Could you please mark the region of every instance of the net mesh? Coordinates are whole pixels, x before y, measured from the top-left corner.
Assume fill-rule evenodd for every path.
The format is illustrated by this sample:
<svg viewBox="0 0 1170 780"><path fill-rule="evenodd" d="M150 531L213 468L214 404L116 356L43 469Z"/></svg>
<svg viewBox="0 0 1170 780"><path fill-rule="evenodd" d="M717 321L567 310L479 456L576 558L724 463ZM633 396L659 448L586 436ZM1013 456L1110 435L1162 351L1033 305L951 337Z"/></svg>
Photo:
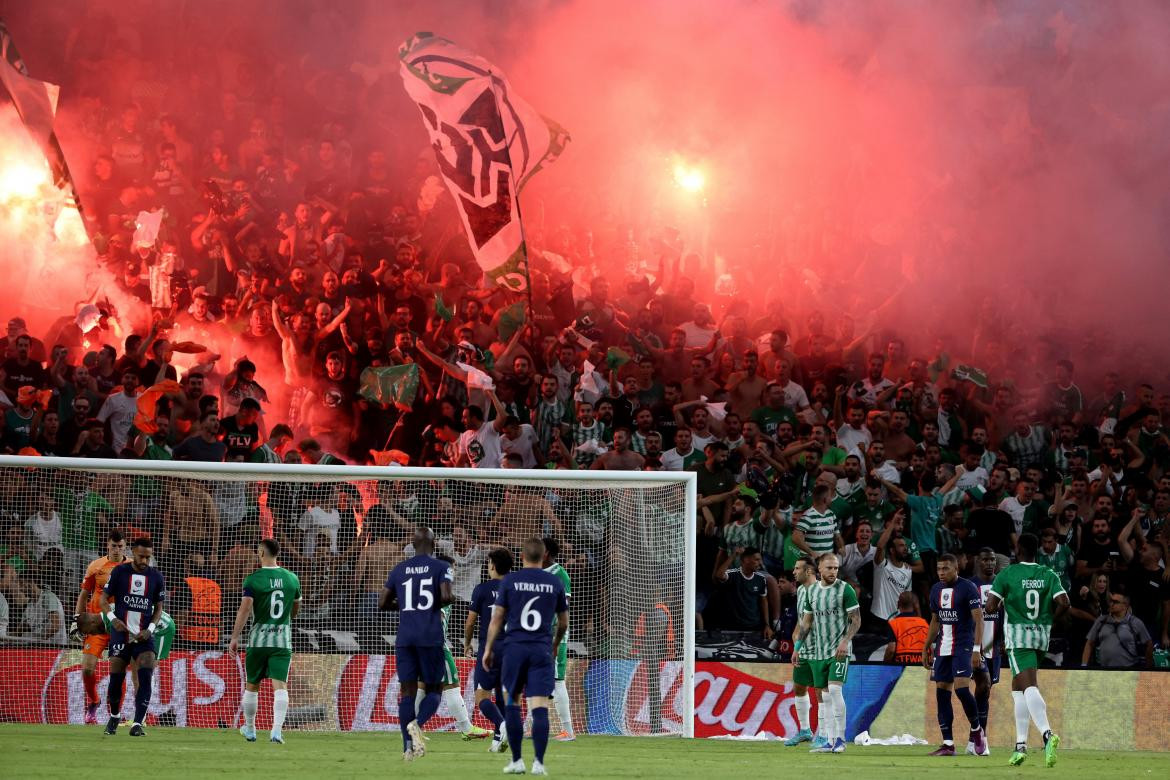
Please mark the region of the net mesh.
<svg viewBox="0 0 1170 780"><path fill-rule="evenodd" d="M455 559L455 596L447 634L466 707L477 726L491 727L474 709L473 657L463 657L463 633L472 589L486 578L486 554L497 545L510 549L518 562L521 541L533 535L555 537L562 548L557 560L572 578L566 678L573 730L577 733L645 734L682 732L683 612L685 589L686 491L684 482L460 477L414 478L410 469L395 469L386 476L330 476L306 466L295 474L150 471L130 466L108 470L0 465L0 521L4 526L0 578L3 675L16 692L0 700L0 719L58 723L82 723L87 704L82 668L83 641L100 650L101 636L72 640L65 635L88 564L106 553L106 533L116 527L129 539L148 534L154 541L154 564L165 574L169 593L165 608L179 626L174 648L156 671L149 721L162 725L227 727L239 724L244 658L226 652L244 578L257 567L256 542L269 535L281 542L281 563L300 577L303 599L293 626L294 648L287 727L326 730L397 729L398 686L392 657L398 614L377 611L377 600L389 570L408 555L411 531L419 524L435 529L438 551ZM105 718L107 660L97 663L99 723ZM427 729L460 729L446 701ZM269 683L261 688L261 727L271 709ZM556 708L550 708L553 730L568 730ZM131 711L134 697L127 691L125 710Z"/></svg>

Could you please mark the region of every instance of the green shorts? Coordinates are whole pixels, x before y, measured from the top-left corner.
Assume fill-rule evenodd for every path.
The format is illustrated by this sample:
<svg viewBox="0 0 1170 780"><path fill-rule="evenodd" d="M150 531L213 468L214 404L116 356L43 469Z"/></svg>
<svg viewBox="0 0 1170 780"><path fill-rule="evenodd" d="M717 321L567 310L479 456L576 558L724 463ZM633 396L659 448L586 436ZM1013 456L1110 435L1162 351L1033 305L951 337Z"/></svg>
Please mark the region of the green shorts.
<svg viewBox="0 0 1170 780"><path fill-rule="evenodd" d="M795 685L800 685L809 688L813 687L813 679L809 664L807 660L801 660L798 664L794 665L792 672L792 680Z"/></svg>
<svg viewBox="0 0 1170 780"><path fill-rule="evenodd" d="M566 679L567 667L567 642L563 642L557 647L555 666L555 681L563 681Z"/></svg>
<svg viewBox="0 0 1170 780"><path fill-rule="evenodd" d="M287 682L292 656L292 650L285 648L247 648L245 655L246 678L249 684L259 685L265 678Z"/></svg>
<svg viewBox="0 0 1170 780"><path fill-rule="evenodd" d="M177 628L176 624L172 621L167 629L160 630L156 633L154 638L156 650L156 659L160 661L167 658L174 644Z"/></svg>
<svg viewBox="0 0 1170 780"><path fill-rule="evenodd" d="M830 682L845 683L849 664L848 658L842 661L833 658L831 659L808 659L804 663L808 665L812 679L812 687L823 690Z"/></svg>
<svg viewBox="0 0 1170 780"><path fill-rule="evenodd" d="M1040 658L1042 651L1032 648L1014 648L1005 651L1013 675L1017 675L1024 671L1031 669L1038 669L1040 665Z"/></svg>
<svg viewBox="0 0 1170 780"><path fill-rule="evenodd" d="M450 649L445 647L444 650L444 671L443 686L458 685L460 681L458 670L454 657Z"/></svg>

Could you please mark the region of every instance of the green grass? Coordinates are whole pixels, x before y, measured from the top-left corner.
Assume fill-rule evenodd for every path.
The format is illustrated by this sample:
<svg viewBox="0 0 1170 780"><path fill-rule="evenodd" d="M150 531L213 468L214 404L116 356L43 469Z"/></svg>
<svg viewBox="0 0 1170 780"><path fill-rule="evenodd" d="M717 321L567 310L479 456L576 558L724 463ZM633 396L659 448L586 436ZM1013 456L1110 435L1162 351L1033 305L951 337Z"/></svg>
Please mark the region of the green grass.
<svg viewBox="0 0 1170 780"><path fill-rule="evenodd" d="M322 734L287 731L285 746L269 744L263 731L257 743L246 743L235 731L153 728L145 739L131 739L124 725L117 737L103 738L100 727L0 725L0 778L180 778L195 780L206 777L281 780L300 777L331 778L406 776L468 780L499 776L506 758L488 753L486 741L464 742L449 734L431 735L428 756L412 764L403 765L399 733ZM1167 755L1149 752L1063 751L1056 769L1044 770L1042 750L1034 750L1023 768L1007 768L1008 750L997 750L992 757L927 758L930 747L851 747L845 755L808 755L806 747L787 749L776 743L650 738L582 737L572 744L551 743L545 765L553 777L666 777L679 780L719 777L760 777L778 772L787 777L823 772L828 765L835 774L851 773L858 780L904 779L926 770L934 777L963 777L967 780L1034 777L1057 779L1165 777ZM526 763L531 763L531 743L525 740Z"/></svg>

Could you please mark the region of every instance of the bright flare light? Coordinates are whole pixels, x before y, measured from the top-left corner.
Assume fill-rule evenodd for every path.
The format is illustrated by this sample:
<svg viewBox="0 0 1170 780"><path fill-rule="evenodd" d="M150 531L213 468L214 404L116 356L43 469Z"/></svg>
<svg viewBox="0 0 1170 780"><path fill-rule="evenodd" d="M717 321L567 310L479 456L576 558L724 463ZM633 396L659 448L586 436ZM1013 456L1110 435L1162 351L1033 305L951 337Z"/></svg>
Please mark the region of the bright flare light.
<svg viewBox="0 0 1170 780"><path fill-rule="evenodd" d="M701 170L694 168L690 168L680 163L675 166L674 171L674 176L676 184L684 190L690 192L699 192L704 188L705 182L705 177Z"/></svg>
<svg viewBox="0 0 1170 780"><path fill-rule="evenodd" d="M23 162L16 162L5 165L3 170L0 174L0 202L9 202L15 200L31 200L39 197L42 186L48 182L48 172L45 167Z"/></svg>

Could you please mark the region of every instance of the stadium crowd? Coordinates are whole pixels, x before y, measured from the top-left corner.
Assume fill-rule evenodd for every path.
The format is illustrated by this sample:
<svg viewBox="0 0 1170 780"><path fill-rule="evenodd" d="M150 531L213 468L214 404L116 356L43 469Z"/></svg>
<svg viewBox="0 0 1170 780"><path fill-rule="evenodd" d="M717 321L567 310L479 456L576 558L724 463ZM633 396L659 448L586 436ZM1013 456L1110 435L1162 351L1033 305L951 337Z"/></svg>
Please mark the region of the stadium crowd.
<svg viewBox="0 0 1170 780"><path fill-rule="evenodd" d="M244 59L234 73L200 72L182 94L161 92L147 71L117 87L100 79L108 49L84 31L71 44L84 72L80 126L94 155L82 165L80 199L111 289L44 331L30 332L23 311L9 311L0 385L5 453L157 460L697 471L700 497L698 592L706 628L751 631L782 644L798 556L835 551L862 598L867 632L881 636L909 592L925 597L940 553L956 553L970 575L983 551L1005 566L1021 532L1042 536L1042 560L1061 574L1074 605L1052 654L1059 664L1148 665L1155 642L1169 648L1170 572L1166 565L1170 503L1170 388L1151 386L1124 366L1083 377L1063 354L1036 346L1032 361L1012 365L1010 355L891 331L879 319L862 333L854 324L871 304L811 304L799 295L768 306L713 284L713 274L668 231L640 234L640 261L630 266L626 233L568 228L531 231L531 295L484 287L428 149L405 167L365 134L352 111L388 82L341 76L276 81ZM54 479L1 469L0 632L59 642L78 576L111 527L134 527L160 538L163 566L177 580L210 579L235 594L261 529L279 535L306 583L305 617L320 622L367 609L416 521L430 522L476 576L488 546L543 531L563 539L562 560L583 593L600 592L597 559L611 553L603 502L594 497L558 501L514 490L476 498L474 515L429 481L394 483L373 505L346 484L286 487L290 494L264 504L240 482L201 483L73 472ZM365 368L418 364L418 393L403 406L358 392ZM601 643L606 621L574 603L574 629ZM162 209L165 217L157 239L135 243L137 214ZM759 567L769 574L765 606L757 610L745 576Z"/></svg>

